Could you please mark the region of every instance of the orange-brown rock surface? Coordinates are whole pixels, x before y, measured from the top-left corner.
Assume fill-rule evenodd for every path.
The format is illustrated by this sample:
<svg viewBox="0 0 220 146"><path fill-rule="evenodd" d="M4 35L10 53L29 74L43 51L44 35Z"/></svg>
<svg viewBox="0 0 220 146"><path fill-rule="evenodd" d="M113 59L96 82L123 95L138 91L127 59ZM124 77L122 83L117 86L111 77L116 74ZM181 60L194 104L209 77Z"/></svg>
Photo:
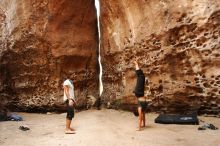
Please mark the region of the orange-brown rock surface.
<svg viewBox="0 0 220 146"><path fill-rule="evenodd" d="M149 101L149 110L173 113L198 111L202 113L216 114L220 113L220 0L122 0L118 1L110 0L101 0L101 28L103 77L104 91L102 97L104 103L115 108L132 109L137 102L133 92L136 81L133 62L135 57L139 57L139 62L149 82L148 89L145 93ZM98 90L98 78L99 70L97 61L98 31L94 0L0 0L0 97L3 104L13 109L18 109L30 111L41 111L59 109L62 104L62 83L65 78L74 78L79 107L85 107L87 96L97 98Z"/></svg>
<svg viewBox="0 0 220 146"><path fill-rule="evenodd" d="M102 49L103 66L104 74L103 78L104 84L104 92L103 97L106 104L109 100L112 105L128 109L131 109L136 100L133 93L136 80L134 72L134 66L133 62L135 57L139 57L140 64L149 82L150 92L146 91L146 95L149 99L149 110L159 111L172 113L181 112L190 112L197 111L205 113L220 113L220 0L185 0L181 1L177 0L123 0L119 1L109 0L101 0Z"/></svg>
<svg viewBox="0 0 220 146"><path fill-rule="evenodd" d="M7 0L1 0L0 3L0 95L1 101L13 109L18 109L32 111L41 111L59 109L62 102L63 91L62 86L64 79L69 78L74 79L75 89L75 93L79 101L79 107L85 106L85 99L88 94L94 95L98 92L97 41L97 31L96 12L93 0Z"/></svg>

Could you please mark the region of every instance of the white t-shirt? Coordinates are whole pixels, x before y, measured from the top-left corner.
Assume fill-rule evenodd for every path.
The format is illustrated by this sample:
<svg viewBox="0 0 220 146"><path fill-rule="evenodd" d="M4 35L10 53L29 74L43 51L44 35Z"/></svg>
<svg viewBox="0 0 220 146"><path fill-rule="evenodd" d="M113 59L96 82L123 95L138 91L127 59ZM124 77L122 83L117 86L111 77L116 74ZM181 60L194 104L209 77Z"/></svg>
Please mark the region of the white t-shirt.
<svg viewBox="0 0 220 146"><path fill-rule="evenodd" d="M69 91L70 99L71 97L74 101L75 100L74 89L73 83L72 85L69 79L68 79L64 81L63 86L66 85L69 87ZM64 95L63 100L66 101L68 99L65 93L65 92L64 90Z"/></svg>

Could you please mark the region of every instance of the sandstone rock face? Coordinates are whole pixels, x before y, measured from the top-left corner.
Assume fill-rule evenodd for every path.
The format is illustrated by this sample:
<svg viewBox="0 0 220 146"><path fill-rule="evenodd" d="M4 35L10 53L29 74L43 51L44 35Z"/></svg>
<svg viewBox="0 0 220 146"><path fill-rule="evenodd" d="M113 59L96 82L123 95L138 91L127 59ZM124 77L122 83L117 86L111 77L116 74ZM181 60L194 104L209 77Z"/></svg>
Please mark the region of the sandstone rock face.
<svg viewBox="0 0 220 146"><path fill-rule="evenodd" d="M11 108L31 111L38 110L50 110L59 109L62 102L63 91L62 86L64 79L69 78L74 80L76 91L75 93L78 99L80 108L85 106L85 99L88 94L96 96L98 88L97 39L97 31L96 12L93 0L8 0L1 0L0 3L0 97L2 102Z"/></svg>
<svg viewBox="0 0 220 146"><path fill-rule="evenodd" d="M198 111L202 113L216 114L220 112L220 0L185 0L181 1L177 0L123 0L119 1L109 0L101 0L101 16L102 38L102 61L104 73L103 79L104 85L103 99L107 104L108 100L114 106L126 109L132 109L136 101L133 92L136 81L133 62L135 57L139 57L139 62L149 82L150 93L146 89L146 95L150 101L149 110L156 111L174 113L181 112L179 113Z"/></svg>
<svg viewBox="0 0 220 146"><path fill-rule="evenodd" d="M216 114L220 113L220 0L122 0L118 1L108 0L100 0L101 4L102 56L104 91L101 98L110 107L132 110L137 105L133 92L136 81L133 62L135 57L139 57L139 62L149 82L146 86L146 95L149 101L149 110L154 111L174 113L180 113L198 111L202 113ZM62 83L67 77L74 80L79 107L86 107L86 103L90 102L93 106L98 93L98 76L99 72L97 51L98 41L97 22L94 0L0 0L0 92L1 104L6 105L14 110L39 111L62 109L62 98L63 92ZM95 97L90 101L85 101L90 97Z"/></svg>

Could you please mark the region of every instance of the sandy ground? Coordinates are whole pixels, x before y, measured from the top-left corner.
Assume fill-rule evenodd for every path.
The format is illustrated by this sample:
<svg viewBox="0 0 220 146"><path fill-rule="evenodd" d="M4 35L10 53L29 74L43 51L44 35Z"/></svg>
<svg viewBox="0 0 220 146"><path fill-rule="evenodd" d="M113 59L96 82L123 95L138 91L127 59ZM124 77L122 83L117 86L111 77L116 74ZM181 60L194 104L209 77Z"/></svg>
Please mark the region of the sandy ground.
<svg viewBox="0 0 220 146"><path fill-rule="evenodd" d="M76 134L64 134L65 124L65 114L41 114L19 113L18 114L24 117L24 121L16 122L12 121L0 122L0 146L220 146L220 130L210 130L198 131L197 129L200 125L166 125L154 123L154 120L157 116L157 114L146 114L147 120L147 127L142 131L136 131L137 125L137 118L131 113L123 111L107 110L105 109L100 111L94 110L85 111L77 113L72 124L76 130ZM206 117L198 117L200 119L213 124L220 128L220 118ZM27 124L31 130L27 131L22 131L17 128L22 125ZM200 123L201 126L204 123Z"/></svg>

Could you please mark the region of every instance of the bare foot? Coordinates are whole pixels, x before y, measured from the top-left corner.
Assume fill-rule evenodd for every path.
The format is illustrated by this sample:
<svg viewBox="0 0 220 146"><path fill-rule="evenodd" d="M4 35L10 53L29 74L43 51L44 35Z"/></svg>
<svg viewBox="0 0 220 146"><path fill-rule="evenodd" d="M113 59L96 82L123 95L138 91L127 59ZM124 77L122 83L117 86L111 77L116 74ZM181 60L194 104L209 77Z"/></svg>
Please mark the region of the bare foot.
<svg viewBox="0 0 220 146"><path fill-rule="evenodd" d="M70 128L71 131L75 131L75 129L74 128Z"/></svg>
<svg viewBox="0 0 220 146"><path fill-rule="evenodd" d="M141 128L137 128L136 131L141 131Z"/></svg>
<svg viewBox="0 0 220 146"><path fill-rule="evenodd" d="M69 129L65 131L65 134L75 134L75 132L70 129Z"/></svg>

